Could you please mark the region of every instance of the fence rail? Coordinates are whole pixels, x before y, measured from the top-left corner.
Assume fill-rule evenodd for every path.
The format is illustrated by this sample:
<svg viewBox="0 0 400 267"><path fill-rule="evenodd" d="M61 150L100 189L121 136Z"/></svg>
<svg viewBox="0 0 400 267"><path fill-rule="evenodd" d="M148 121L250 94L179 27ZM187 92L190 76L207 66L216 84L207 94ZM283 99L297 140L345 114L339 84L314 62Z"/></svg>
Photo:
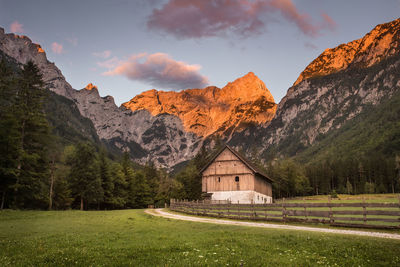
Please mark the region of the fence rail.
<svg viewBox="0 0 400 267"><path fill-rule="evenodd" d="M189 214L213 217L234 219L289 222L303 222L322 223L337 226L373 228L400 229L400 195L398 203L367 203L363 201L362 203L331 203L330 200L326 203L286 203L284 202L268 204L237 204L225 202L224 203L200 201L171 200L170 209L174 211L183 212Z"/></svg>

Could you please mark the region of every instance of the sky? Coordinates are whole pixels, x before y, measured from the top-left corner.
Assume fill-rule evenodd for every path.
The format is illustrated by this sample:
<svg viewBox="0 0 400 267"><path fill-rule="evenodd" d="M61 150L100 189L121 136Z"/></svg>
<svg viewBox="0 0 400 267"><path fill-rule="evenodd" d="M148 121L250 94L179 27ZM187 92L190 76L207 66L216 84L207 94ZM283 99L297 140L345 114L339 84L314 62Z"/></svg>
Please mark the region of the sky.
<svg viewBox="0 0 400 267"><path fill-rule="evenodd" d="M39 43L46 52L48 59L56 64L73 88L82 89L90 82L97 86L101 96L112 95L118 106L144 91L152 89L177 91L189 88L202 88L212 84L220 88L251 71L255 73L266 85L278 103L308 64L326 49L360 38L379 24L391 21L400 17L400 0L219 0L4 0L0 0L0 25L5 31L28 36L34 43Z"/></svg>

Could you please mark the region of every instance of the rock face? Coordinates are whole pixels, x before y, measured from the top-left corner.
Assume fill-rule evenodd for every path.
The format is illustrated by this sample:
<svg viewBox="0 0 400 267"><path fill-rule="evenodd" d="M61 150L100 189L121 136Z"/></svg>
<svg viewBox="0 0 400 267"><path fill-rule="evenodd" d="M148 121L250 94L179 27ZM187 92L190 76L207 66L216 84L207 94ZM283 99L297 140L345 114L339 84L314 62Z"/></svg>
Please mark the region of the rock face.
<svg viewBox="0 0 400 267"><path fill-rule="evenodd" d="M181 120L175 116L164 114L153 116L146 110L142 110L134 112L123 107L117 107L112 96L100 97L97 87L92 85L75 92L75 100L79 108L82 115L90 119L93 123L100 138L113 147L123 151L129 151L132 157L139 163L145 163L152 160L158 166L169 168L181 162L192 158L197 152L202 142L200 138L191 133L185 132Z"/></svg>
<svg viewBox="0 0 400 267"><path fill-rule="evenodd" d="M400 38L400 19L392 22L376 26L372 31L360 39L325 51L306 68L279 104L275 118L268 124L247 129L241 133L235 134L231 141L233 145L242 146L246 142L248 147L250 142L252 147L258 149L260 153L264 153L274 147L279 153L291 156L313 144L331 130L340 128L345 122L353 118L371 105L377 105L400 90L400 48L399 44Z"/></svg>
<svg viewBox="0 0 400 267"><path fill-rule="evenodd" d="M374 29L362 38L353 41L346 44L342 44L335 48L331 49L326 49L322 54L309 64L306 68L300 75L294 84L295 85L299 84L302 81L314 77L322 76L344 70L350 67L369 67L392 55L398 54L400 49L400 37L399 33L400 29L400 18L389 23L377 25Z"/></svg>
<svg viewBox="0 0 400 267"><path fill-rule="evenodd" d="M189 89L178 92L168 92L153 90L148 91L136 96L128 102L124 103L123 106L133 111L140 110L147 110L154 116L165 113L176 115L182 120L186 131L194 133L199 136L205 137L216 133L224 136L228 136L232 133L239 130L245 126L269 122L275 114L276 109L276 105L271 94L264 84L255 74L251 72L246 75L225 86L221 89L212 86L202 89Z"/></svg>
<svg viewBox="0 0 400 267"><path fill-rule="evenodd" d="M0 49L7 55L15 59L18 63L25 64L30 60L37 64L43 75L44 80L49 89L60 95L64 96L70 99L74 99L72 95L74 90L72 88L66 81L60 70L55 65L55 64L48 61L45 52L40 45L32 43L32 42L28 37L20 35L11 34L5 34L4 29L0 27Z"/></svg>
<svg viewBox="0 0 400 267"><path fill-rule="evenodd" d="M144 110L134 112L123 107L117 107L112 96L100 97L97 86L90 83L83 90L76 90L67 82L59 69L52 63L47 60L45 51L38 45L33 43L28 37L4 33L4 29L0 28L0 50L21 64L25 64L30 60L37 64L43 75L43 79L50 90L74 101L82 115L92 121L100 139L113 149L130 152L131 157L140 163L152 161L158 166L168 168L184 161L191 159L197 152L201 146L202 140L194 134L186 132L180 119L176 116L165 114L154 116Z"/></svg>

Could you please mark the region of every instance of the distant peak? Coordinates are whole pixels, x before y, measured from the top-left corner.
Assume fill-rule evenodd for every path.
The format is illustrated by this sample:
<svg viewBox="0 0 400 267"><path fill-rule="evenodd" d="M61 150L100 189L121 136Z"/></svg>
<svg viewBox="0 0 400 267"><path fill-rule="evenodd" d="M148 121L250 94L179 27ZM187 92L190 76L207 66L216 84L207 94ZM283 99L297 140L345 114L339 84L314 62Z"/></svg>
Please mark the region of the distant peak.
<svg viewBox="0 0 400 267"><path fill-rule="evenodd" d="M38 52L40 53L44 53L45 52L41 47L39 44L35 44Z"/></svg>
<svg viewBox="0 0 400 267"><path fill-rule="evenodd" d="M83 89L90 90L94 89L98 90L97 86L96 86L91 83L90 83Z"/></svg>
<svg viewBox="0 0 400 267"><path fill-rule="evenodd" d="M245 75L239 78L232 82L228 83L227 87L228 86L230 85L233 86L233 85L245 88L253 88L251 89L259 88L264 90L267 88L266 87L262 80L257 77L253 72L250 72ZM261 84L261 88L260 86Z"/></svg>
<svg viewBox="0 0 400 267"><path fill-rule="evenodd" d="M256 75L252 72L251 71L247 73L244 77L255 77Z"/></svg>

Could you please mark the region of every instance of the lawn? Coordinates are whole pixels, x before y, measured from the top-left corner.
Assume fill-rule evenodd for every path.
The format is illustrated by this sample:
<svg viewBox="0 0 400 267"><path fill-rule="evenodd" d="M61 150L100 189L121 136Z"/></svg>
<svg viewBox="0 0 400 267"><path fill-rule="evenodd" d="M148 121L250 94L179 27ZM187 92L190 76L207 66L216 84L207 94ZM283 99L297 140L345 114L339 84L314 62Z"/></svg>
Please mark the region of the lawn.
<svg viewBox="0 0 400 267"><path fill-rule="evenodd" d="M155 217L145 214L143 210L123 210L119 211L89 211L85 212L75 211L0 211L0 266L169 266L307 266L400 266L400 241L384 239L293 231L264 229L188 222Z"/></svg>

